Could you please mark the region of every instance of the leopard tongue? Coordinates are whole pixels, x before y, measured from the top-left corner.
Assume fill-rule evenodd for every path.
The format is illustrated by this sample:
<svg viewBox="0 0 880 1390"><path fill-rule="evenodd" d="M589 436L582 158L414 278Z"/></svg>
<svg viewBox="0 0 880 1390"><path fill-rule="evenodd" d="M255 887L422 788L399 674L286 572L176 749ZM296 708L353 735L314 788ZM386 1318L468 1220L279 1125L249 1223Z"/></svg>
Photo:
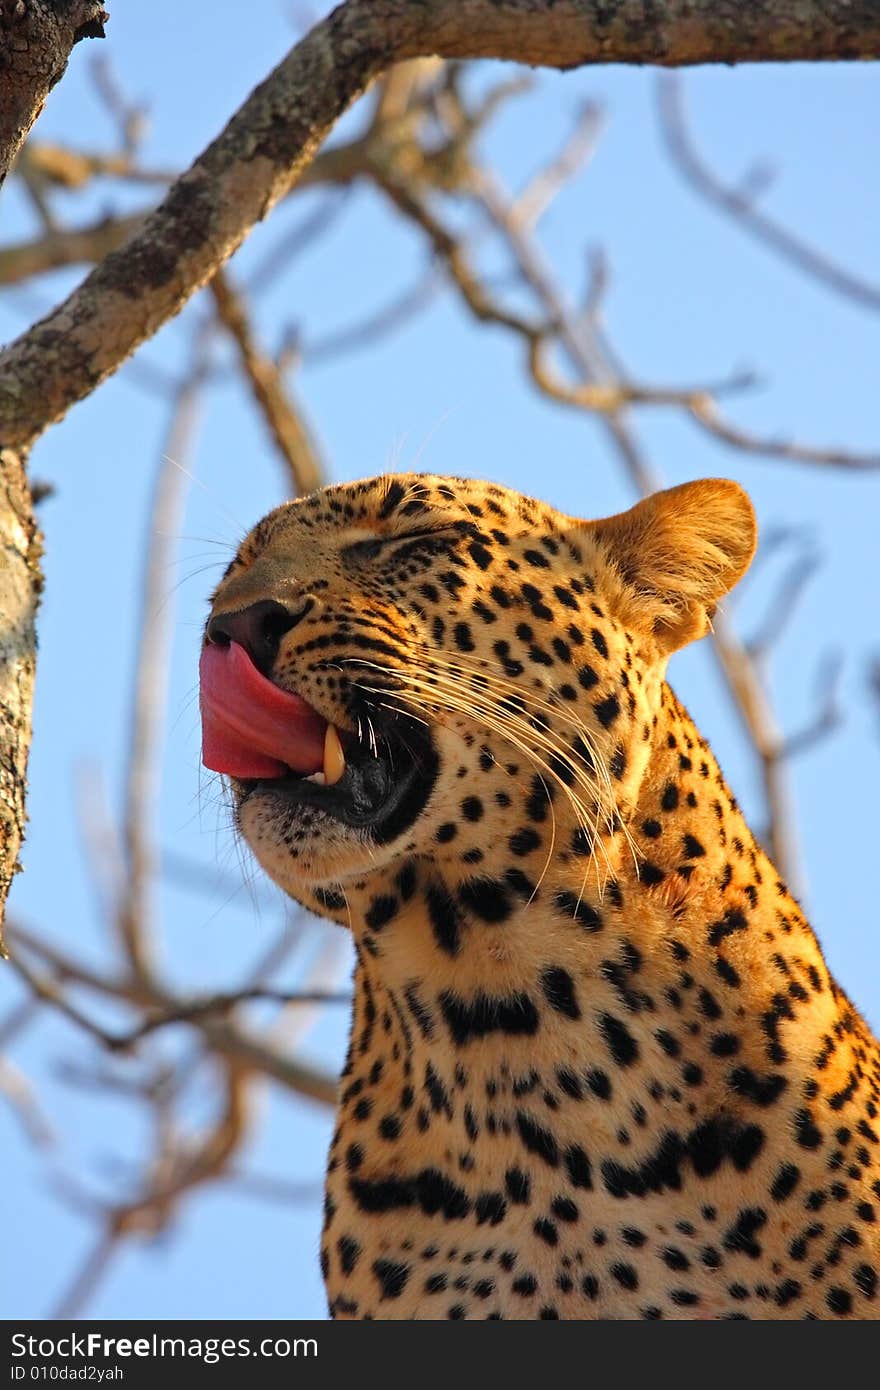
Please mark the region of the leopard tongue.
<svg viewBox="0 0 880 1390"><path fill-rule="evenodd" d="M202 721L202 761L207 768L242 779L282 777L291 771L307 776L323 770L326 722L305 700L276 686L259 672L243 647L233 641L224 647L211 643L204 645L200 660L200 706Z"/></svg>

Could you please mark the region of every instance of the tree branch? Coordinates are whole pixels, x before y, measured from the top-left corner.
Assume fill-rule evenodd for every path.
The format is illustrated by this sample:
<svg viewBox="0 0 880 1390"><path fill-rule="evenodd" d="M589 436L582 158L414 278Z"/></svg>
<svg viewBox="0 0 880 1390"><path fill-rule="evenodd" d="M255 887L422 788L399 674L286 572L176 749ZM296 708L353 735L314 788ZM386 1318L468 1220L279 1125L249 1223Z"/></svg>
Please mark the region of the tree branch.
<svg viewBox="0 0 880 1390"><path fill-rule="evenodd" d="M672 160L682 175L699 194L731 217L755 237L801 271L860 306L877 312L880 308L880 287L857 276L805 241L757 207L754 195L724 184L698 155L687 127L680 84L672 74L665 74L657 87L661 130Z"/></svg>
<svg viewBox="0 0 880 1390"><path fill-rule="evenodd" d="M30 129L41 112L48 94L63 75L74 43L86 37L103 37L108 14L97 0L0 0L0 180L2 184Z"/></svg>
<svg viewBox="0 0 880 1390"><path fill-rule="evenodd" d="M235 342L248 384L285 466L287 490L294 496L310 493L324 484L325 476L314 442L300 412L295 407L278 365L259 348L243 300L224 271L219 271L209 283L218 317Z"/></svg>
<svg viewBox="0 0 880 1390"><path fill-rule="evenodd" d="M583 0L433 0L349 0L314 27L252 95L124 247L106 257L66 302L0 354L0 441L24 447L107 377L198 290L293 184L339 117L390 62L434 54L446 57L491 57L563 68L598 62L656 63L670 66L706 62L863 58L880 55L880 11L873 0L671 0L649 6L642 0L616 0L600 9Z"/></svg>

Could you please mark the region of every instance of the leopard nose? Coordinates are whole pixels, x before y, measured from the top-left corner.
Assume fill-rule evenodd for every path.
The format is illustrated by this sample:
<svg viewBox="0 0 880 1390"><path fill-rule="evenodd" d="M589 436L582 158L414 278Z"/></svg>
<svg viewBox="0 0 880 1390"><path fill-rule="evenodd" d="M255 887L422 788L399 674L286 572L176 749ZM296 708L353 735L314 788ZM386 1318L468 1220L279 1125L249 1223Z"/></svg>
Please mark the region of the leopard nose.
<svg viewBox="0 0 880 1390"><path fill-rule="evenodd" d="M269 674L278 651L281 638L307 615L313 601L309 599L295 607L288 607L274 600L265 600L236 611L216 614L209 620L206 631L207 640L223 647L234 641L248 652L255 666L265 675Z"/></svg>

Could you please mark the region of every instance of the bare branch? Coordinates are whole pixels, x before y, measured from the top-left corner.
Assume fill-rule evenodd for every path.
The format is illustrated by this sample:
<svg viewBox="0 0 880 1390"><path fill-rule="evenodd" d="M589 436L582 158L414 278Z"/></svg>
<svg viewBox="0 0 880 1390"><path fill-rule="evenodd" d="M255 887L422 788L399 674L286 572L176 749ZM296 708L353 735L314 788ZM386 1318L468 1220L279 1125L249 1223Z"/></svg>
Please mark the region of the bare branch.
<svg viewBox="0 0 880 1390"><path fill-rule="evenodd" d="M15 168L15 175L37 177L46 188L62 188L69 191L83 188L95 178L108 177L135 184L151 186L166 186L176 178L179 171L152 169L135 164L130 152L111 154L83 151L52 142L32 139L25 144Z"/></svg>
<svg viewBox="0 0 880 1390"><path fill-rule="evenodd" d="M331 332L303 344L301 350L302 359L311 364L337 357L345 353L373 346L383 337L401 327L430 303L437 295L445 283L435 267L431 266L416 282L398 297L378 311L355 323Z"/></svg>
<svg viewBox="0 0 880 1390"><path fill-rule="evenodd" d="M235 341L247 381L285 466L287 484L294 496L314 491L323 484L326 476L310 433L293 404L290 393L276 364L258 348L241 295L234 290L227 274L221 270L211 281L210 287L219 319Z"/></svg>
<svg viewBox="0 0 880 1390"><path fill-rule="evenodd" d="M785 736L780 757L791 759L813 748L837 729L843 721L843 714L840 706L839 691L844 662L838 652L829 652L820 666L817 679L817 707L813 718L801 729Z"/></svg>
<svg viewBox="0 0 880 1390"><path fill-rule="evenodd" d="M587 164L595 153L604 124L604 112L595 102L584 102L571 132L559 153L536 173L516 199L511 210L512 220L524 231L533 230L556 196Z"/></svg>
<svg viewBox="0 0 880 1390"><path fill-rule="evenodd" d="M81 228L54 228L46 235L38 239L0 247L0 285L17 283L51 270L80 264L97 262L110 252L122 245L143 220L143 213L119 218L106 218Z"/></svg>
<svg viewBox="0 0 880 1390"><path fill-rule="evenodd" d="M759 629L746 643L746 648L752 660L759 661L766 658L790 621L801 595L820 565L820 556L811 549L803 549L787 568L770 606Z"/></svg>
<svg viewBox="0 0 880 1390"><path fill-rule="evenodd" d="M692 420L716 439L737 449L786 462L804 463L856 472L872 471L880 468L880 452L864 454L838 449L830 449L756 435L729 423L721 417L716 404L710 395L701 395L690 401L688 410Z"/></svg>
<svg viewBox="0 0 880 1390"><path fill-rule="evenodd" d="M168 568L181 521L189 474L179 463L191 446L198 421L201 391L207 369L206 337L203 333L195 354L193 370L176 397L166 443L159 463L149 523L150 527L139 628L140 638L132 713L132 724L126 781L127 794L123 836L126 870L123 894L117 906L117 923L132 970L137 978L149 978L150 968L146 929L152 918L149 896L158 858L151 826L155 810L167 685L173 606L166 591Z"/></svg>
<svg viewBox="0 0 880 1390"><path fill-rule="evenodd" d="M131 158L145 137L147 112L144 105L131 102L126 96L116 77L107 55L100 53L93 57L89 65L89 73L97 95L117 127L120 146L124 153Z"/></svg>
<svg viewBox="0 0 880 1390"><path fill-rule="evenodd" d="M658 104L661 130L671 157L678 170L698 193L737 221L739 225L798 269L863 308L880 312L880 288L857 276L803 240L756 206L757 189L743 190L725 185L698 156L687 126L680 82L673 74L663 74L658 81Z"/></svg>
<svg viewBox="0 0 880 1390"><path fill-rule="evenodd" d="M36 1099L32 1088L21 1072L6 1059L0 1056L0 1092L18 1119L30 1141L40 1147L45 1147L53 1142L55 1136L53 1130Z"/></svg>
<svg viewBox="0 0 880 1390"><path fill-rule="evenodd" d="M655 62L670 66L709 61L781 60L868 57L880 52L880 16L874 0L754 0L738 7L736 24L718 19L717 0L668 0L648 13L641 0L620 0L610 18L582 0L559 0L551 6L536 0L437 0L428 7L419 0L348 0L313 28L241 107L225 129L122 248L106 257L67 301L0 354L0 436L8 446L26 446L113 371L215 273L249 231L294 184L337 119L390 62L434 54L445 57L493 57L566 68L592 62Z"/></svg>

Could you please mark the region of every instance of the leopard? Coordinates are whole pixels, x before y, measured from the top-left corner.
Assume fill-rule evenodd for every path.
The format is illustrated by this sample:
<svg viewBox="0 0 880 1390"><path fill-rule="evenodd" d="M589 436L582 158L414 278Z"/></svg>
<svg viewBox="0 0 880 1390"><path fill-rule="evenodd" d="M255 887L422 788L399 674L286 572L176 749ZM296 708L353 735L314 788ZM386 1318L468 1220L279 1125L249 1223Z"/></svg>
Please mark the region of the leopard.
<svg viewBox="0 0 880 1390"><path fill-rule="evenodd" d="M429 474L393 473L329 486L275 508L244 539L212 597L202 648L203 762L227 778L235 827L266 874L295 902L351 932L354 949L352 1019L328 1156L320 1260L331 1318L396 1320L869 1319L880 1311L880 1051L867 1023L831 974L806 915L747 823L710 747L665 679L670 656L711 631L714 611L749 568L756 546L756 516L746 492L729 478L697 480L656 492L614 516L583 520L497 483Z"/></svg>

